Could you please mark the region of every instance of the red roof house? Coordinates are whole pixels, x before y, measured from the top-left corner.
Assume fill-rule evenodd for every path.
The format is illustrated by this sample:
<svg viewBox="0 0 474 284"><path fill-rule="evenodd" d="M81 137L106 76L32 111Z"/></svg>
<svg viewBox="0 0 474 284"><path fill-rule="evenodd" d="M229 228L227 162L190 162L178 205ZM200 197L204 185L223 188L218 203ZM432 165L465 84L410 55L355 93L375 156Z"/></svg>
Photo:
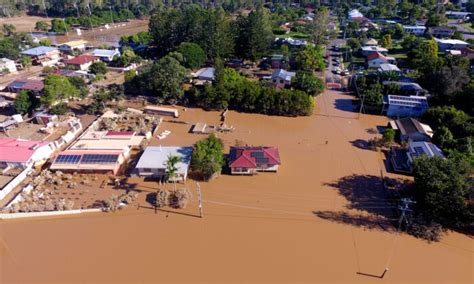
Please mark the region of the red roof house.
<svg viewBox="0 0 474 284"><path fill-rule="evenodd" d="M16 80L10 83L6 88L9 92L13 92L17 93L23 90L30 91L36 93L37 93L41 92L44 88L44 82L40 80L36 80L27 79L23 80Z"/></svg>
<svg viewBox="0 0 474 284"><path fill-rule="evenodd" d="M8 166L15 167L20 167L25 168L39 162L44 162L50 157L54 150L54 146L51 142L41 141L37 141L23 140L12 138L0 138L0 165L4 168Z"/></svg>
<svg viewBox="0 0 474 284"><path fill-rule="evenodd" d="M96 57L89 55L80 55L76 57L68 60L65 60L64 62L66 66L71 66L77 69L82 70L87 70L92 63L100 60Z"/></svg>
<svg viewBox="0 0 474 284"><path fill-rule="evenodd" d="M259 171L265 171L276 172L278 168L281 163L278 149L275 147L266 147L262 146L260 147L231 147L229 155L229 167L231 170L231 174L253 174Z"/></svg>
<svg viewBox="0 0 474 284"><path fill-rule="evenodd" d="M390 63L394 63L395 59L392 57L388 57L377 51L373 51L375 52L370 52L367 56L367 65L369 69L372 68L377 69L375 68L380 68L380 65L383 64Z"/></svg>

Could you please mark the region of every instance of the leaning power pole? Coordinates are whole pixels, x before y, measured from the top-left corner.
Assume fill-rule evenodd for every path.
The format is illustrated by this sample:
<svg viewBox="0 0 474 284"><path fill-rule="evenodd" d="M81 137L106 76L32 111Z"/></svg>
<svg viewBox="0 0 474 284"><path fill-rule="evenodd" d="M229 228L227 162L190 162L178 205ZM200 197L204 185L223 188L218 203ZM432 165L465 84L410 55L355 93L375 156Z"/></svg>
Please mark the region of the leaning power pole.
<svg viewBox="0 0 474 284"><path fill-rule="evenodd" d="M198 199L198 204L200 216L200 218L203 218L202 201L202 195L200 185L199 183L196 183L197 187Z"/></svg>
<svg viewBox="0 0 474 284"><path fill-rule="evenodd" d="M378 278L383 278L386 273L389 269L389 266L393 257L396 246L396 241L398 236L400 232L401 226L404 220L407 225L409 222L407 217L407 213L413 212L410 208L411 204L417 203L414 200L413 202L411 198L402 198L401 201L402 203L398 208L401 212L398 224L398 226L394 240L393 247L392 251L388 260L384 271L380 277Z"/></svg>

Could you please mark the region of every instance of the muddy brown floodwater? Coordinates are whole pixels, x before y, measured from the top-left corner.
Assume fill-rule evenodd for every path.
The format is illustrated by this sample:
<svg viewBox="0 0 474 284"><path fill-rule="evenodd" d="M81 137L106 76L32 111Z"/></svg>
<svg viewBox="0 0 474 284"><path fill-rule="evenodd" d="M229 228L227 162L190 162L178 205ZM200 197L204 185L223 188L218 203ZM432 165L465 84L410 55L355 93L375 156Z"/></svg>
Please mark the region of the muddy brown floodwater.
<svg viewBox="0 0 474 284"><path fill-rule="evenodd" d="M0 222L1 283L286 283L473 283L473 242L469 237L451 232L438 243L428 243L403 234L397 237L384 221L371 222L371 217L395 218L390 204L384 200L380 180L381 173L396 179L408 178L387 173L381 153L355 147L373 136L366 129L386 125L387 119L381 116L357 115L352 106L352 97L339 93L328 91L317 99L317 108L313 116L298 118L277 117L229 112L227 124L236 127L235 133L219 135L224 141L227 148L238 140L254 145L273 145L279 147L282 163L281 170L276 174L271 173L248 177L223 175L213 181L200 183L203 191L204 219L197 218L196 193L189 207L179 212L155 212L145 200L146 195L159 188L156 183L132 179L135 190L140 191L139 203L144 208L131 207L117 213L105 213L70 217ZM203 122L215 125L219 124L219 113L189 108L179 119L190 124L163 123L162 128L172 130L171 136L163 140L151 142L155 145L189 145L205 136L188 134L192 123ZM383 279L374 278L388 266L389 270ZM195 182L189 180L186 186L194 192Z"/></svg>

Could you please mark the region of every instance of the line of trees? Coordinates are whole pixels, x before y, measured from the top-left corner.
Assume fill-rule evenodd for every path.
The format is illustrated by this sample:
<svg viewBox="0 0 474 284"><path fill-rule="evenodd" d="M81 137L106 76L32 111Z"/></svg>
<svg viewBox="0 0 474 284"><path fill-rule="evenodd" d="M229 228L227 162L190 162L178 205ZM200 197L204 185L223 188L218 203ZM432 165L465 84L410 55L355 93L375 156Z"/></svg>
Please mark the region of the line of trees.
<svg viewBox="0 0 474 284"><path fill-rule="evenodd" d="M240 16L235 19L221 8L217 8L205 9L198 5L187 5L180 9L171 8L167 8L154 14L150 20L150 32L157 46L160 46L160 53L165 54L174 50L183 42L192 42L198 44L206 53L207 59L212 60L217 57L223 58L227 58L233 55L240 57L255 59L266 53L271 46L273 38L270 13L267 9L261 6L247 16Z"/></svg>
<svg viewBox="0 0 474 284"><path fill-rule="evenodd" d="M252 112L273 115L300 116L311 115L314 107L314 98L303 91L286 89L278 90L273 87L266 87L262 82L249 80L236 72L234 69L222 69L216 68L216 79L213 85L206 85L202 91L196 89L192 94L191 99L199 106L208 109L222 110L228 108L246 112Z"/></svg>

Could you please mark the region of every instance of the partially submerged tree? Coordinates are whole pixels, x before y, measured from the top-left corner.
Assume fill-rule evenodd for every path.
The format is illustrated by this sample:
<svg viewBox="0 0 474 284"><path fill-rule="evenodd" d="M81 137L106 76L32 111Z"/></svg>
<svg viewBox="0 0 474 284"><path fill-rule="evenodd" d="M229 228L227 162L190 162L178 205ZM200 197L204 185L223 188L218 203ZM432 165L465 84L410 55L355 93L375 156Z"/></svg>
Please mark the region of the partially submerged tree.
<svg viewBox="0 0 474 284"><path fill-rule="evenodd" d="M220 173L224 164L223 144L222 141L213 134L210 134L208 138L197 142L194 149L191 161L191 168L193 173L198 176L206 180L210 179Z"/></svg>

